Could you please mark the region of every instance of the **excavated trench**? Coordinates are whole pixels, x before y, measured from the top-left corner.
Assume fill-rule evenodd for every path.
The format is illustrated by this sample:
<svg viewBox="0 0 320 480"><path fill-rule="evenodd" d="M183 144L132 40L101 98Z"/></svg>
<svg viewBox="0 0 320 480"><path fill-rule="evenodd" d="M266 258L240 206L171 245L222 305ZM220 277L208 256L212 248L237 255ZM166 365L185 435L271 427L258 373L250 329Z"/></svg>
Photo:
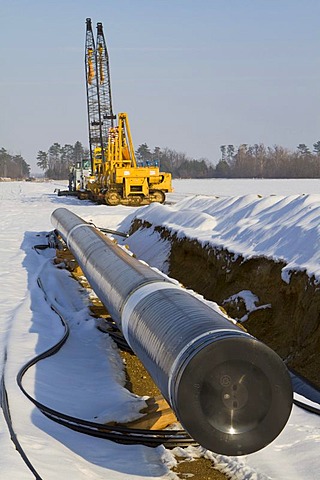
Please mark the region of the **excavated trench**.
<svg viewBox="0 0 320 480"><path fill-rule="evenodd" d="M247 259L226 250L214 247L208 244L202 246L198 241L179 237L163 227L153 227L149 223L135 220L132 225L130 234L142 228L152 228L160 234L161 239L171 243L170 254L168 259L169 269L168 274L182 283L185 287L190 288L223 307L230 316L237 320L246 319L243 324L248 331L276 351L291 369L292 368L319 387L320 349L320 287L313 277L309 277L306 272L296 271L291 273L290 282L286 283L281 277L281 272L285 264L262 257ZM243 292L256 296L253 308L248 306Z"/></svg>

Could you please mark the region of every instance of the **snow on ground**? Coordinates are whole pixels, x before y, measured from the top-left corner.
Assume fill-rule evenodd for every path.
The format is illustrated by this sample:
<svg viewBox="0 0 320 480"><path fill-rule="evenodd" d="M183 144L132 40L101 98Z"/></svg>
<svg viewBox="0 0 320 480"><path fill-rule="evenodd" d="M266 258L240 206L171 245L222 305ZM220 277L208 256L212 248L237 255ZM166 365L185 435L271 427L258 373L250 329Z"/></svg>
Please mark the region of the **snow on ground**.
<svg viewBox="0 0 320 480"><path fill-rule="evenodd" d="M69 206L75 213L88 217L105 215L107 208L68 198L57 197L53 192L55 185L31 183L0 183L1 216L0 249L1 269L0 336L1 366L7 349L7 361L5 367L5 376L13 423L23 447L40 475L45 479L67 478L72 479L122 479L165 478L167 468L162 459L168 455L163 447L152 449L141 446L126 446L78 434L51 422L35 409L20 391L16 383L16 376L23 363L55 343L62 335L59 318L50 309L36 282L38 275L50 286L56 302L68 306L74 332L64 349L56 356L44 361L27 376L25 386L30 393L51 406L65 406L66 412L74 411L87 418L96 414L104 418L111 413L104 410L121 401L127 416L134 410L141 408L140 400L133 408L133 398L114 380L118 368L112 369L103 348L109 351L108 356L115 352L104 334L99 334L90 320L85 321L88 312L75 295L75 287L61 278L54 278L49 264L50 259L39 255L32 248L33 244L44 243L43 233L52 230L50 216L53 210L60 206ZM1 414L0 433L1 450L0 463L1 479L22 479L33 478L15 450ZM108 226L114 227L131 211L123 206L108 212ZM119 364L119 359L113 357L113 366ZM59 272L63 278L65 272Z"/></svg>
<svg viewBox="0 0 320 480"><path fill-rule="evenodd" d="M271 308L271 304L266 304L258 306L256 305L259 301L259 298L249 290L243 290L235 294L224 300L222 306L231 302L237 303L241 300L244 304L247 313L242 317L238 319L239 322L245 322L248 318L250 313L267 308Z"/></svg>
<svg viewBox="0 0 320 480"><path fill-rule="evenodd" d="M320 194L283 196L283 195L262 196L255 194L249 194L243 196L223 197L215 198L201 195L191 196L181 200L175 205L165 206L154 204L147 208L142 208L136 217L157 225L163 225L179 236L186 236L190 238L195 238L203 244L209 243L214 246L227 249L246 258L261 256L284 261L287 265L283 270L283 279L289 281L291 270L307 270L310 275L320 278L320 253L319 249L320 235L319 219L320 215Z"/></svg>
<svg viewBox="0 0 320 480"><path fill-rule="evenodd" d="M4 370L13 422L22 446L43 479L67 478L74 479L174 479L175 475L168 472L168 465L172 460L171 453L162 447L152 449L142 446L126 446L77 434L46 419L24 396L16 384L17 372L25 362L57 341L63 333L59 319L49 306L35 280L39 277L52 296L51 300L64 310L71 328L71 335L65 347L55 356L42 362L29 373L25 381L25 388L42 402L86 418L134 417L141 406L142 401L124 390L120 359L110 339L96 330L93 321L88 315L86 300L67 273L52 266L50 250L39 255L32 247L37 243L44 243L46 232L52 230L50 215L54 209L63 206L97 225L115 229L128 227L133 216L172 228L178 235L184 235L227 248L246 256L264 255L284 260L288 263L283 276L289 281L289 269L306 269L310 274L320 278L318 246L319 242L318 220L320 209L320 182L316 180L182 180L174 182L175 192L168 195L168 204L138 208L100 206L68 197L57 197L53 192L58 185L51 183L0 183L1 218L0 241L0 366ZM318 452L320 437L320 419L294 406L287 427L273 443L261 451L246 457L230 458L208 453L221 468L234 473L234 478L270 478L280 480L317 479L320 468ZM27 479L33 477L13 447L4 419L0 413L1 479ZM134 239L144 259L160 269L165 266L167 248L160 244L156 256L154 246L160 238L147 232Z"/></svg>
<svg viewBox="0 0 320 480"><path fill-rule="evenodd" d="M202 194L202 195L219 196L223 196L246 195L250 193L262 195L283 195L308 194L315 194L320 193L320 179L314 179L303 180L299 179L210 179L203 179L181 180L177 179L173 181L174 193L169 195L170 198L174 197L175 201L186 196Z"/></svg>

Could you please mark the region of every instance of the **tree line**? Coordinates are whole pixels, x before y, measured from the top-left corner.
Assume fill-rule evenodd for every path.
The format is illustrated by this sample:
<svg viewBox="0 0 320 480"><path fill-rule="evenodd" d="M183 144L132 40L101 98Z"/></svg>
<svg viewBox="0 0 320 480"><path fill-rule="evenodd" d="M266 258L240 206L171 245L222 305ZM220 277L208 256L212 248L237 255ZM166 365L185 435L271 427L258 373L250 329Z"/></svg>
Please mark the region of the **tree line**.
<svg viewBox="0 0 320 480"><path fill-rule="evenodd" d="M307 145L300 143L294 151L278 146L268 147L261 143L252 145L243 144L239 146L229 145L220 145L221 156L216 165L205 158L195 159L188 156L184 153L168 148L155 147L151 149L146 143L140 144L135 153L138 165L158 165L162 171L171 172L174 178L320 178L320 141L316 141L311 150ZM89 158L89 151L77 140L74 145L69 144L61 145L57 142L50 146L48 151L39 151L37 155L37 165L44 171L46 178L57 179L68 179L70 166ZM12 155L4 148L0 148L0 177L23 178L30 177L30 167L21 155Z"/></svg>
<svg viewBox="0 0 320 480"><path fill-rule="evenodd" d="M313 144L312 152L307 145L300 143L294 152L280 146L267 147L262 143L251 145L243 144L238 147L231 145L223 145L220 147L221 153L221 157L215 168L215 176L226 178L320 178L320 141Z"/></svg>
<svg viewBox="0 0 320 480"><path fill-rule="evenodd" d="M163 148L158 147L150 148L146 143L140 144L135 153L138 165L158 165L162 171L166 171L172 173L173 178L320 178L320 141L313 144L312 152L307 145L300 143L295 151L276 145L270 148L261 143L252 145L244 144L237 146L230 144L220 146L221 156L216 165L205 158L195 159L167 147ZM82 146L81 142L77 141L74 145L67 144L62 146L58 143L54 143L47 152L39 151L37 158L37 165L45 171L45 175L49 178L58 179L67 178L70 165L89 157L89 151Z"/></svg>
<svg viewBox="0 0 320 480"><path fill-rule="evenodd" d="M152 152L145 142L139 146L135 153L138 165L159 165L162 171L171 172L174 178L204 178L214 176L214 166L209 163L206 159L195 160L187 157L185 153L180 153L168 148L161 149L160 147L155 147ZM89 158L89 151L82 146L81 142L77 141L74 145L67 144L63 146L56 142L49 147L48 151L38 151L37 158L37 166L43 170L47 178L56 179L64 179L68 178L70 166Z"/></svg>
<svg viewBox="0 0 320 480"><path fill-rule="evenodd" d="M307 145L300 143L294 152L278 145L268 147L261 143L252 145L242 144L237 147L233 145L224 145L220 146L221 157L215 166L204 158L196 160L168 148L162 150L157 146L152 152L147 144L140 145L136 153L138 160L143 161L149 158L153 161L157 159L162 170L171 172L174 178L320 178L320 141L313 144L312 152Z"/></svg>
<svg viewBox="0 0 320 480"><path fill-rule="evenodd" d="M10 154L3 146L0 150L0 177L8 178L21 179L29 177L30 173L30 167L25 160L20 154L16 155Z"/></svg>
<svg viewBox="0 0 320 480"><path fill-rule="evenodd" d="M161 149L160 147L155 147L152 151L145 142L138 147L135 153L138 165L147 165L148 163L159 166L162 171L170 172L174 178L205 178L214 177L215 167L206 158L194 159L190 158L184 153L178 152L172 149L168 148Z"/></svg>
<svg viewBox="0 0 320 480"><path fill-rule="evenodd" d="M49 147L48 151L38 151L37 158L37 166L41 168L45 173L45 177L52 179L66 179L68 178L70 166L82 161L85 158L89 158L89 153L88 149L84 148L80 141L76 141L74 145L66 144L62 146L57 142L56 142Z"/></svg>

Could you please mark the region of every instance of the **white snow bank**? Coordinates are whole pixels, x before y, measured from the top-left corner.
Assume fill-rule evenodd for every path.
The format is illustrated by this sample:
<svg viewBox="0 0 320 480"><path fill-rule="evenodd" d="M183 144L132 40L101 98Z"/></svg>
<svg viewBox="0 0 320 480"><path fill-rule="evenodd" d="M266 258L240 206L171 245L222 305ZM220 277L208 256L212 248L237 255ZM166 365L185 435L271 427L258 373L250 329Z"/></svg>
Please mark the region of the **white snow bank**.
<svg viewBox="0 0 320 480"><path fill-rule="evenodd" d="M67 478L81 480L89 479L131 480L154 479L169 480L177 477L166 468L174 462L171 453L160 447L153 449L137 445L121 445L79 434L54 423L38 412L19 390L15 379L17 372L26 360L53 343L60 335L59 321L49 307L36 283L37 275L42 271L57 288L57 278L50 279L51 271L42 269L47 259L31 250L33 243L43 241L34 232L51 231L50 215L55 208L65 207L97 225L114 229L127 227L136 211L139 217L159 225L168 223L177 233L217 245L238 247L238 253L249 255L264 254L281 256L301 268L316 266L318 241L316 216L320 202L318 195L283 197L289 193L316 193L319 181L221 181L189 181L175 182L176 192L167 197L184 199L186 192L237 195L236 198L195 197L186 199L173 206L157 205L136 209L125 207L108 207L66 197L57 197L53 192L56 185L18 182L2 183L0 187L1 208L0 253L1 268L0 273L0 365L2 370L5 350L8 349L8 362L5 369L13 418L19 439L44 479ZM46 382L47 391L41 387L45 371L52 373L52 383L62 388L50 396L50 401L57 405L61 402L67 410L73 402L77 410L90 418L94 410L104 415L101 402L108 386L113 395L115 376L119 373L117 361L113 362L114 372L106 362L115 353L108 349L112 346L93 330L91 320L86 321L86 311L79 302L76 289L65 288L66 298L61 298L61 288L57 290L59 303L66 307L72 329L72 337L66 350L35 368L26 379L26 386L39 397L49 396L51 386ZM247 457L233 458L206 453L217 465L235 479L314 480L319 476L320 417L294 407L289 422L279 437L270 445L261 451ZM14 448L2 415L0 415L0 477L8 480L33 478ZM166 242L158 243L159 235L146 229L132 236L141 252L148 252L148 262L161 269L166 262L168 252ZM75 403L71 394L72 386L63 377L64 365L69 372L86 368L85 376L89 378L90 392L83 383L83 395L78 395ZM279 193L278 197L241 196L246 190L261 193ZM92 388L97 389L102 374L102 394L92 398ZM73 386L78 393L81 389L81 376ZM305 234L305 241L299 242L300 231ZM289 186L299 188L299 190L287 192ZM314 246L310 241L314 231ZM250 242L251 236L257 244Z"/></svg>
<svg viewBox="0 0 320 480"><path fill-rule="evenodd" d="M136 213L136 217L151 224L164 226L180 237L186 237L197 240L201 243L228 250L247 259L253 257L262 256L286 263L283 273L283 279L288 281L291 270L306 270L310 276L314 275L318 281L320 277L320 251L319 247L320 235L319 219L320 215L320 195L262 196L250 194L243 196L215 198L200 195L186 198L171 206L155 204L142 208Z"/></svg>

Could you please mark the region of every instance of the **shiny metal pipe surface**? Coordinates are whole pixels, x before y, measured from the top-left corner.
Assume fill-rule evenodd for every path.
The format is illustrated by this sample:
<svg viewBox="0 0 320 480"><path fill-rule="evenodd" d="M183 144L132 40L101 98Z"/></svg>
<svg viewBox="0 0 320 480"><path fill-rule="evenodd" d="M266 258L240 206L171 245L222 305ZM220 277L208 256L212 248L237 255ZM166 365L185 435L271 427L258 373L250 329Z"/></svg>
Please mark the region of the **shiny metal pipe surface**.
<svg viewBox="0 0 320 480"><path fill-rule="evenodd" d="M197 442L209 450L228 455L243 455L257 451L272 442L285 426L292 408L292 389L290 377L283 362L273 350L239 328L200 299L133 257L84 220L64 208L59 208L53 212L51 219L53 225L60 234L77 260L92 287L123 333L130 346L140 359L171 406L182 425Z"/></svg>

